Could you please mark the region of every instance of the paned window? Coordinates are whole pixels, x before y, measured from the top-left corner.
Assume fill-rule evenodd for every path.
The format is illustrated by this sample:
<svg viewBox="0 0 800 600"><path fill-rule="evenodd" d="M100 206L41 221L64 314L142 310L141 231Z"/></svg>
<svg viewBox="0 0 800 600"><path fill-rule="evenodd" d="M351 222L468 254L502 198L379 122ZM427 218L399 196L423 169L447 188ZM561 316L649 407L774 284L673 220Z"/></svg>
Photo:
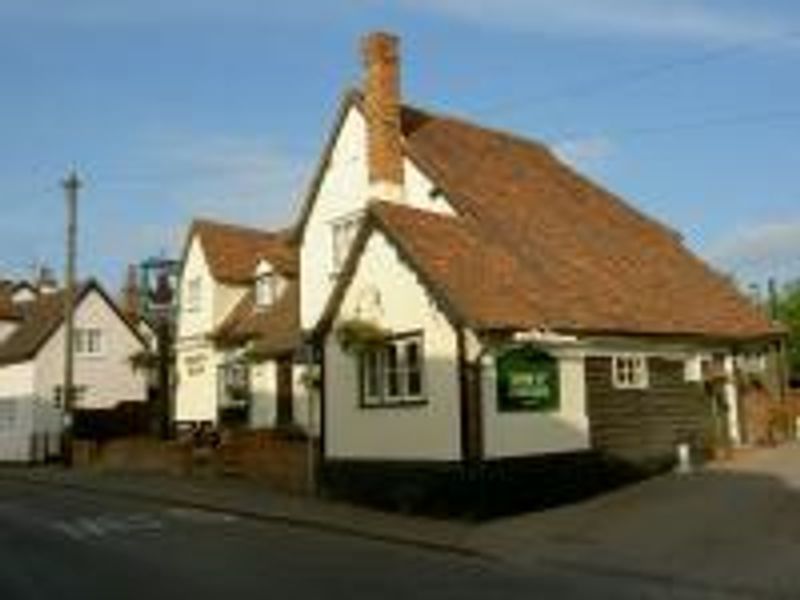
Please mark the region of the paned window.
<svg viewBox="0 0 800 600"><path fill-rule="evenodd" d="M612 360L612 378L614 387L621 389L640 389L647 388L649 384L648 364L646 356L635 354L615 355Z"/></svg>
<svg viewBox="0 0 800 600"><path fill-rule="evenodd" d="M421 334L394 336L378 347L365 351L361 357L361 376L362 404L367 407L380 406L389 406L424 402L424 373L423 338Z"/></svg>
<svg viewBox="0 0 800 600"><path fill-rule="evenodd" d="M76 356L91 357L96 357L102 355L104 350L104 338L102 330L95 328L89 328L85 329L76 329L74 333L74 348Z"/></svg>

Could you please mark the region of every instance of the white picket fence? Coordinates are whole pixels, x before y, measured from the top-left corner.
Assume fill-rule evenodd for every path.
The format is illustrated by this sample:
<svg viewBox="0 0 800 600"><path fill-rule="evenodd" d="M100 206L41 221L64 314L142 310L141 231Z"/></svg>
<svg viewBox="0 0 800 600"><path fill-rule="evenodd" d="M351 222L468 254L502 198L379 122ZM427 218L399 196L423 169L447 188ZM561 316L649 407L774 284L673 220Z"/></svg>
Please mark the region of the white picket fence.
<svg viewBox="0 0 800 600"><path fill-rule="evenodd" d="M0 462L13 462L30 463L41 462L60 455L62 420L61 410L52 405L52 400L42 399L35 396L25 397L0 397Z"/></svg>

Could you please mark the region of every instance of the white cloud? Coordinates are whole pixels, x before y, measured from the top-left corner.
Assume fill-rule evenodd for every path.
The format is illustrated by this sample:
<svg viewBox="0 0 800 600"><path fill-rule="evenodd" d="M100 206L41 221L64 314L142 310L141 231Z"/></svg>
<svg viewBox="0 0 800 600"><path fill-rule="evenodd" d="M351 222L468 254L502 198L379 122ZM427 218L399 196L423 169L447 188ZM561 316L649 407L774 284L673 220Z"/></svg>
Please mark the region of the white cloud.
<svg viewBox="0 0 800 600"><path fill-rule="evenodd" d="M612 141L604 137L588 137L590 138L570 139L561 141L552 145L551 148L558 158L564 162L577 168L596 165L603 162L611 156L615 151L615 146Z"/></svg>
<svg viewBox="0 0 800 600"><path fill-rule="evenodd" d="M734 2L728 0L724 8L709 0L517 0L401 0L407 7L434 12L483 25L499 26L519 31L578 35L582 36L615 35L668 38L733 43L780 36L793 29L788 18L733 6Z"/></svg>
<svg viewBox="0 0 800 600"><path fill-rule="evenodd" d="M710 259L722 267L756 280L761 280L769 276L792 278L800 277L800 220L790 220L780 223L768 223L752 226L734 233L712 246L707 253Z"/></svg>

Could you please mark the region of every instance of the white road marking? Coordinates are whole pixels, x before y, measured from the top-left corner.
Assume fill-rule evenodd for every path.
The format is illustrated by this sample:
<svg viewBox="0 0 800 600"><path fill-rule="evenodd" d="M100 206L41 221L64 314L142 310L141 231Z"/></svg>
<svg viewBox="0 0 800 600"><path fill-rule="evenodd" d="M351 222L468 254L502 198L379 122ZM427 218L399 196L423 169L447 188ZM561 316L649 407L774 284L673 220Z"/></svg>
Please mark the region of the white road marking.
<svg viewBox="0 0 800 600"><path fill-rule="evenodd" d="M51 525L57 530L69 537L75 540L82 540L86 538L86 533L71 523L63 521L57 521Z"/></svg>
<svg viewBox="0 0 800 600"><path fill-rule="evenodd" d="M162 530L165 524L154 515L141 513L126 515L101 515L89 517L80 517L59 520L51 523L52 527L73 540L81 541L94 538L95 539L116 535L128 533L155 531Z"/></svg>

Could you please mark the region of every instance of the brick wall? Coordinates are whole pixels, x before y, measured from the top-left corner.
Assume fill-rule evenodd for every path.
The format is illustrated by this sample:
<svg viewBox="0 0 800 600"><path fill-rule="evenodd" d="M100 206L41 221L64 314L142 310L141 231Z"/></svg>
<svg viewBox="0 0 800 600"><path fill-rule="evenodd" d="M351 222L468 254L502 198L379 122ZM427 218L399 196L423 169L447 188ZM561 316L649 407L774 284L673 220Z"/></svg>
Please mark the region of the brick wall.
<svg viewBox="0 0 800 600"><path fill-rule="evenodd" d="M308 441L303 435L272 430L253 430L249 431L230 432L224 437L216 452L218 474L242 477L250 479L266 481L278 489L292 493L305 493L308 488Z"/></svg>
<svg viewBox="0 0 800 600"><path fill-rule="evenodd" d="M308 489L308 448L306 438L298 434L269 430L257 430L237 432L225 432L217 446L197 445L191 440L165 441L149 438L127 438L100 442L76 441L74 454L76 467L108 471L145 472L187 476L196 475L237 477L264 482L277 490L290 493L306 493Z"/></svg>

